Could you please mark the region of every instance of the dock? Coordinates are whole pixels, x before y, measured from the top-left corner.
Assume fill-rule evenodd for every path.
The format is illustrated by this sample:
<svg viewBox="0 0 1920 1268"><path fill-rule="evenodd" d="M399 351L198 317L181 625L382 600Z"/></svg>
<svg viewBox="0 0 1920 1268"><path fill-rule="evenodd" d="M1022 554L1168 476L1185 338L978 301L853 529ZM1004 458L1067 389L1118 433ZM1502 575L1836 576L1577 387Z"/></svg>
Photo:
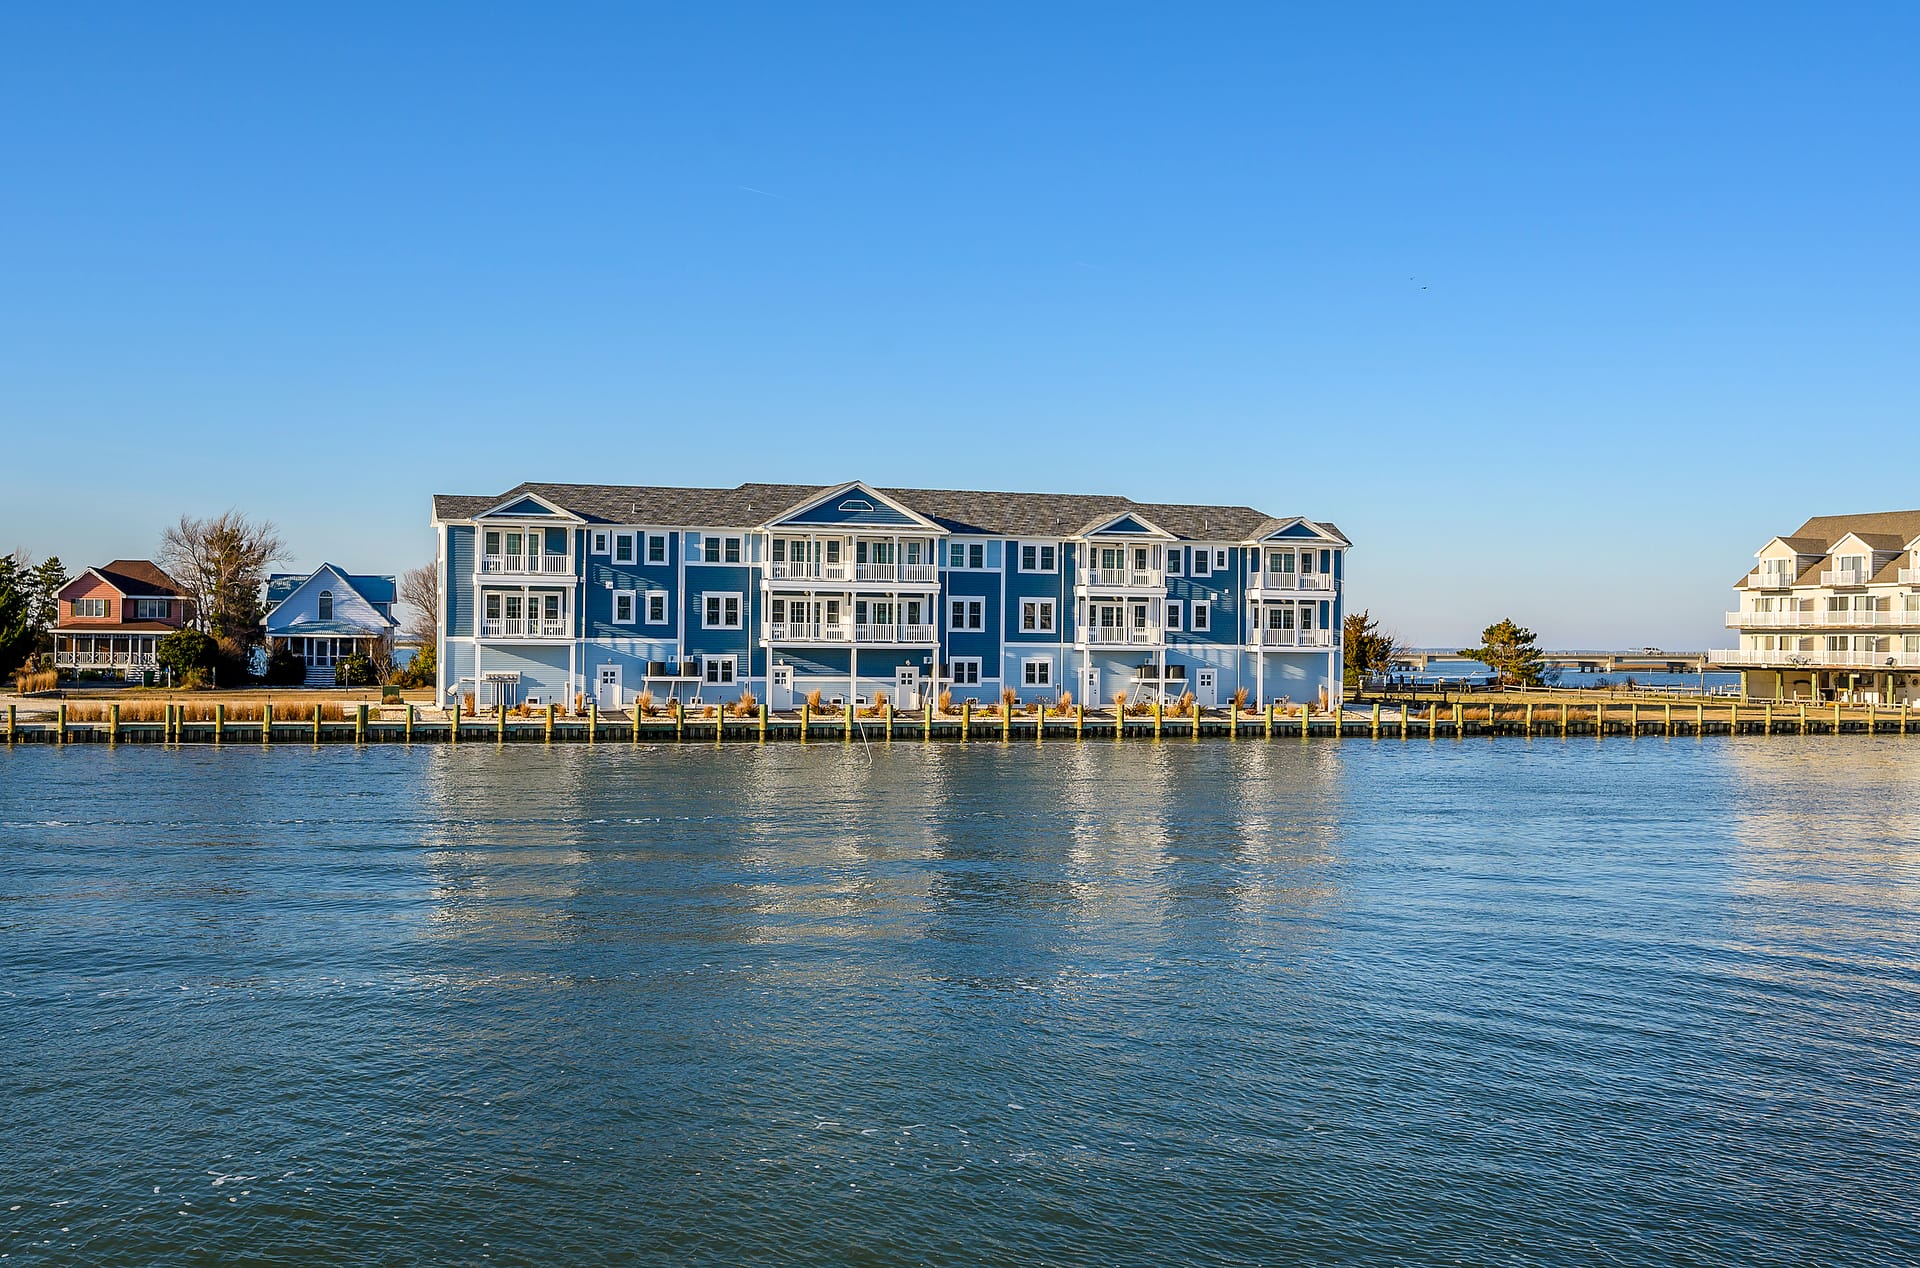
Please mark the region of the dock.
<svg viewBox="0 0 1920 1268"><path fill-rule="evenodd" d="M323 744L563 744L653 746L680 744L970 742L1028 743L1156 740L1303 741L1325 739L1451 739L1513 737L1912 734L1920 718L1907 704L1892 706L1696 700L1690 702L1444 703L1343 712L1213 710L1176 716L1160 705L1141 715L1077 709L1049 715L923 711L862 716L852 711L773 715L763 706L750 716L688 715L677 708L657 717L589 710L583 715L494 713L427 717L411 705L387 711L360 704L346 720L277 721L271 715L243 720L170 708L162 721L122 721L115 706L105 720L76 721L63 704L51 718L22 719L12 704L6 710L4 744L314 745Z"/></svg>

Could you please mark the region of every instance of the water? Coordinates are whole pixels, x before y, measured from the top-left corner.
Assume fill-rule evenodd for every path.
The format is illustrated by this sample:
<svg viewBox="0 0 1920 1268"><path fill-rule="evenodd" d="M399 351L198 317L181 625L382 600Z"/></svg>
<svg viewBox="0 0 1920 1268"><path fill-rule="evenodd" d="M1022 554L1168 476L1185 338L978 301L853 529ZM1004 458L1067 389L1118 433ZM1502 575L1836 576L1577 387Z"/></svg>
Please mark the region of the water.
<svg viewBox="0 0 1920 1268"><path fill-rule="evenodd" d="M1738 671L1712 671L1701 673L1675 673L1634 668L1609 672L1585 672L1569 667L1560 670L1552 680L1554 686L1589 690L1627 687L1629 683L1645 688L1674 689L1692 692L1737 693L1742 678ZM1412 682L1418 685L1456 684L1463 680L1485 682L1494 676L1493 670L1482 662L1462 659L1435 659L1429 663L1427 670L1389 675L1395 682Z"/></svg>
<svg viewBox="0 0 1920 1268"><path fill-rule="evenodd" d="M0 754L0 1251L12 1263L340 1262L1022 1264L1476 1263L1749 1264L1911 1262L1920 1257L1919 741L1756 738L1694 740L1168 743L856 747L296 749L23 748Z"/></svg>

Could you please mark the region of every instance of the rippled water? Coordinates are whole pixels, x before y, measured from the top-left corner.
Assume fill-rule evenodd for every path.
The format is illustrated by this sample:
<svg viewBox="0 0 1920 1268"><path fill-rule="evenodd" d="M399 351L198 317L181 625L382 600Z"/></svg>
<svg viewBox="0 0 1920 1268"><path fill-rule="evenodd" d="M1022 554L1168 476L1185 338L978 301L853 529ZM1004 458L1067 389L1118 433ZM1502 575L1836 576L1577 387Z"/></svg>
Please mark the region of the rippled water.
<svg viewBox="0 0 1920 1268"><path fill-rule="evenodd" d="M1913 1261L1920 1190L1920 740L1754 739L1015 746L686 748L40 749L0 752L0 1251L17 1263L409 1261L939 1264L1376 1262L1700 1264Z"/></svg>

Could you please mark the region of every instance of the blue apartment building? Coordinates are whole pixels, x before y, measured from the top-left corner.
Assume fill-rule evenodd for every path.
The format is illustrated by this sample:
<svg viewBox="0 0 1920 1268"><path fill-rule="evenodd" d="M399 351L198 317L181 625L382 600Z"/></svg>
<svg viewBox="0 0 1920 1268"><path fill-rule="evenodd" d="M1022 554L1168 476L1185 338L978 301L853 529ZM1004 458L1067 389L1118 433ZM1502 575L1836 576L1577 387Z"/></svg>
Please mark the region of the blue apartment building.
<svg viewBox="0 0 1920 1268"><path fill-rule="evenodd" d="M899 709L916 709L941 692L989 704L1010 688L1025 702L1069 693L1091 706L1193 695L1204 708L1226 703L1242 687L1253 702L1339 700L1346 538L1334 525L1242 507L1143 503L1112 496L882 488L854 482L832 487L751 483L728 489L526 483L497 496L438 495L433 499L443 631L438 687L444 702L473 696L477 707L597 701L602 709L625 708L642 692L699 705L731 702L748 690L777 710L795 708L816 690L825 704L868 703L884 693Z"/></svg>

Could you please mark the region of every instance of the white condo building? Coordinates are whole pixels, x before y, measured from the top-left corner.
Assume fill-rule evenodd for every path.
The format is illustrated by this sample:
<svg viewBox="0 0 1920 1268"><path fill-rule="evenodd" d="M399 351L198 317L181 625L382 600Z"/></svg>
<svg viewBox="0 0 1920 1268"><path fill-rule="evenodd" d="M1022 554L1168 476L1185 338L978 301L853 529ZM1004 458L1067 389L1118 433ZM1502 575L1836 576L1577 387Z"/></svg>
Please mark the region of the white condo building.
<svg viewBox="0 0 1920 1268"><path fill-rule="evenodd" d="M1756 553L1757 566L1737 583L1738 609L1727 613L1726 625L1739 632L1739 647L1711 652L1714 663L1741 671L1746 695L1762 699L1920 704L1920 510L1813 517L1792 534L1772 539Z"/></svg>

